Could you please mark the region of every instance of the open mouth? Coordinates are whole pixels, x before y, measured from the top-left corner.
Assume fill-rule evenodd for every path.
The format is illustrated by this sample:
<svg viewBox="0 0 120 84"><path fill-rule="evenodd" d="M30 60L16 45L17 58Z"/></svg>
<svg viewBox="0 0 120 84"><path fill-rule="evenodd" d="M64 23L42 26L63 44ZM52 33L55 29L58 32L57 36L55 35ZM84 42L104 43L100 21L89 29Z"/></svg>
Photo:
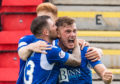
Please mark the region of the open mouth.
<svg viewBox="0 0 120 84"><path fill-rule="evenodd" d="M69 38L68 43L74 43L75 40L71 39L70 40Z"/></svg>

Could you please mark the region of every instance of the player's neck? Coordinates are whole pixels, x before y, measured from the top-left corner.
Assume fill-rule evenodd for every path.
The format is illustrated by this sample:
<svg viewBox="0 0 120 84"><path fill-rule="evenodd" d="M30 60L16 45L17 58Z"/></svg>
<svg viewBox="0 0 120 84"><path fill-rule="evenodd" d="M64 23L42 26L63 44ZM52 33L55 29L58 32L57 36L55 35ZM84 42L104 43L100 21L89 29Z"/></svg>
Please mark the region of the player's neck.
<svg viewBox="0 0 120 84"><path fill-rule="evenodd" d="M42 35L38 37L35 38L46 40L44 41L47 41L48 43L52 43L52 41L54 41L48 38L50 37Z"/></svg>
<svg viewBox="0 0 120 84"><path fill-rule="evenodd" d="M60 41L59 40L58 44L61 48L63 51L67 52L69 49L63 45L64 44Z"/></svg>

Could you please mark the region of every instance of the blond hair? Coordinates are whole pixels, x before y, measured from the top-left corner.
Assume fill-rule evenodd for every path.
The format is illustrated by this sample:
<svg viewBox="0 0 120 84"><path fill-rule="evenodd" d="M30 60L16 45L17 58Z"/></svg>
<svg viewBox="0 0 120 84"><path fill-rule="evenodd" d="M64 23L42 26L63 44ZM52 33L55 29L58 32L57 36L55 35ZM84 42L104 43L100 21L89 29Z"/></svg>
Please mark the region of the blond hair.
<svg viewBox="0 0 120 84"><path fill-rule="evenodd" d="M36 11L37 14L42 11L49 12L53 14L55 18L56 16L57 18L57 15L58 11L56 6L51 3L47 2L45 3L43 3L37 6Z"/></svg>

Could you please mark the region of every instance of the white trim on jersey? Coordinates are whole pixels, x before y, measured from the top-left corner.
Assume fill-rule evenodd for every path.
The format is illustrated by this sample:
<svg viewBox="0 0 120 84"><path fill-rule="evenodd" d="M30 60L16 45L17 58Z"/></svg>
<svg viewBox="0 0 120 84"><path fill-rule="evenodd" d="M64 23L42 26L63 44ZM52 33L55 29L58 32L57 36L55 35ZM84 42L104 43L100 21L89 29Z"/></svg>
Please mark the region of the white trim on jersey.
<svg viewBox="0 0 120 84"><path fill-rule="evenodd" d="M52 45L55 46L55 40L53 40Z"/></svg>
<svg viewBox="0 0 120 84"><path fill-rule="evenodd" d="M26 42L23 42L19 43L18 47L20 47L24 45L28 45L27 44Z"/></svg>
<svg viewBox="0 0 120 84"><path fill-rule="evenodd" d="M41 54L40 65L42 69L48 70L52 70L53 67L55 63L51 64L49 64L47 58L45 54Z"/></svg>

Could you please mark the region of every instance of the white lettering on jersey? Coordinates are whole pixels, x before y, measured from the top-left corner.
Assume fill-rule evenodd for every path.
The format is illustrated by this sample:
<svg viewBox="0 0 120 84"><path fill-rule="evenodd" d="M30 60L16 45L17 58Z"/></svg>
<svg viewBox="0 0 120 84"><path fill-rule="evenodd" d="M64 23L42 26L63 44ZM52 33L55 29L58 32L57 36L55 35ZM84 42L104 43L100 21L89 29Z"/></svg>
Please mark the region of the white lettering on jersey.
<svg viewBox="0 0 120 84"><path fill-rule="evenodd" d="M61 68L60 70L59 81L60 83L64 81L67 82L69 82L68 77L67 69L65 68Z"/></svg>
<svg viewBox="0 0 120 84"><path fill-rule="evenodd" d="M30 62L29 60L26 66L26 67L30 66L30 70L27 70L26 74L24 71L24 83L27 84L32 84L33 78L33 74L35 65L33 61L30 60ZM27 79L26 81L26 75L30 76L29 77L28 81Z"/></svg>
<svg viewBox="0 0 120 84"><path fill-rule="evenodd" d="M55 63L51 64L49 64L47 58L45 54L41 54L41 58L40 61L41 59L40 64L41 68L45 69L46 70L52 70L53 67Z"/></svg>
<svg viewBox="0 0 120 84"><path fill-rule="evenodd" d="M18 47L20 47L24 45L28 45L27 44L26 42L23 42L19 43Z"/></svg>

